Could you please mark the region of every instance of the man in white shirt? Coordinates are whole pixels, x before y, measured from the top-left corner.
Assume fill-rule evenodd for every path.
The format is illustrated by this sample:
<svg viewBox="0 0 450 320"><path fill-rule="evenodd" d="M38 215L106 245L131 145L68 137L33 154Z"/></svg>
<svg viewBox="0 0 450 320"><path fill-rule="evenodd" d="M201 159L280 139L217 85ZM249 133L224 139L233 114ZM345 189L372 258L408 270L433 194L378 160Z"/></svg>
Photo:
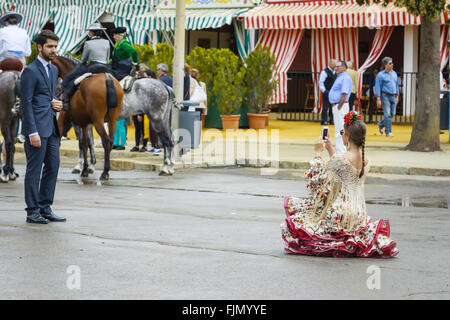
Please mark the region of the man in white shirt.
<svg viewBox="0 0 450 320"><path fill-rule="evenodd" d="M23 29L18 27L18 24L23 20L23 16L17 13L13 12L9 12L0 18L0 25L4 27L0 31L0 62L6 58L15 58L19 59L22 63L24 68L26 64L26 57L31 56L31 43L26 31Z"/></svg>

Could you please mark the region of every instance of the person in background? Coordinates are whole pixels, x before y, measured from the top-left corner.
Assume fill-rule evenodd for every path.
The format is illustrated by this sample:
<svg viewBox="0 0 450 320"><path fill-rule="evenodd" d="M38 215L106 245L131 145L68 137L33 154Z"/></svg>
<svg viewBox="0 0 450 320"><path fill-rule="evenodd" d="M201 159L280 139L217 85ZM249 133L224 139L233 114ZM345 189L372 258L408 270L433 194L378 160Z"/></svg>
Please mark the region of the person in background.
<svg viewBox="0 0 450 320"><path fill-rule="evenodd" d="M385 128L386 137L393 137L392 130L392 118L396 113L396 109L399 99L399 86L397 73L393 69L393 60L389 57L384 57L382 60L382 65L384 69L377 74L375 81L375 86L374 88L377 101L377 107L382 107L383 109L384 117L378 124L380 134L383 135L383 128Z"/></svg>
<svg viewBox="0 0 450 320"><path fill-rule="evenodd" d="M22 71L26 64L26 57L31 56L31 42L25 29L19 28L18 25L23 19L22 15L18 13L10 11L0 18L0 24L3 28L0 29L0 63L7 58L17 58L22 64ZM16 101L13 109L13 113L20 114L20 99L19 86L16 86ZM22 122L19 116L18 121L18 131L17 138L20 143L25 143L25 136L21 134Z"/></svg>
<svg viewBox="0 0 450 320"><path fill-rule="evenodd" d="M191 100L193 101L197 101L201 104L199 106L202 110L202 115L206 115L207 113L207 109L206 88L206 84L200 80L200 74L198 70L192 67L191 72L191 81L194 85L194 89L191 96ZM203 96L202 98L198 98L196 97L201 97L199 96Z"/></svg>
<svg viewBox="0 0 450 320"><path fill-rule="evenodd" d="M352 61L348 61L347 64L347 71L351 78L353 84L352 91L349 98L349 107L350 111L354 110L354 101L356 97L356 91L358 80L358 76L357 72L354 68L353 62Z"/></svg>
<svg viewBox="0 0 450 320"><path fill-rule="evenodd" d="M157 132L153 128L146 114L143 119L144 123L144 140L146 144L150 138L151 148L145 152L158 156L163 152L159 144L159 140ZM159 64L157 68L160 67L157 71L160 76L159 80L163 81L166 84L172 84L172 78L167 75L168 69L167 65L163 64ZM154 71L148 68L145 72L146 72L148 78L157 79L156 75Z"/></svg>
<svg viewBox="0 0 450 320"><path fill-rule="evenodd" d="M320 73L319 80L319 88L323 95L322 111L321 124L326 126L328 123L332 124L333 122L333 115L329 100L329 92L331 89L336 78L336 74L335 69L337 60L333 59L330 59L327 67ZM328 113L330 121L328 122Z"/></svg>
<svg viewBox="0 0 450 320"><path fill-rule="evenodd" d="M185 101L190 100L190 97L194 89L193 85L191 83L191 78L190 73L191 69L189 65L186 62L184 65L184 72L183 91L184 99Z"/></svg>
<svg viewBox="0 0 450 320"><path fill-rule="evenodd" d="M131 44L126 38L126 27L119 27L112 30L115 43L115 47L112 54L111 61L112 71L114 75L117 79L119 81L130 74L133 69L133 67L138 65L138 55L137 50L133 48Z"/></svg>
<svg viewBox="0 0 450 320"><path fill-rule="evenodd" d="M168 67L166 64L162 63L161 63L157 65L157 69L158 79L164 83L168 86L172 88L173 88L173 79L167 74L168 72Z"/></svg>
<svg viewBox="0 0 450 320"><path fill-rule="evenodd" d="M147 143L146 139L144 139L144 123L143 118L144 114L140 114L138 115L133 115L132 118L134 124L135 130L135 146L129 151L132 152L143 152L148 151L146 147ZM143 65L140 65L139 71L137 72L136 79L146 78L148 77ZM141 149L139 149L139 146L142 139L143 145Z"/></svg>
<svg viewBox="0 0 450 320"><path fill-rule="evenodd" d="M339 155L347 151L343 141L344 115L349 112L349 106L348 102L352 89L353 84L350 75L346 72L347 66L345 61L338 61L336 65L336 71L337 77L330 91L329 96L329 100L332 106L334 122L335 124L335 135L336 151Z"/></svg>

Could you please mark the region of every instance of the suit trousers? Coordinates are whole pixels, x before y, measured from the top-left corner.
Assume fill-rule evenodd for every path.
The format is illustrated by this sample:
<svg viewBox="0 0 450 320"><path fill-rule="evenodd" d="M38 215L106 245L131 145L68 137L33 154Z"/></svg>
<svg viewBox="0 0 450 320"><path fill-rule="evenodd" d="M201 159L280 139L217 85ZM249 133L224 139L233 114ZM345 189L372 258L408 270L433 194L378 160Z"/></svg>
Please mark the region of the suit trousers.
<svg viewBox="0 0 450 320"><path fill-rule="evenodd" d="M330 101L329 103L328 93L323 93L322 113L321 114L321 121L322 125L323 123L328 121L328 115L329 117L329 123L333 123L334 122L332 109L331 106Z"/></svg>
<svg viewBox="0 0 450 320"><path fill-rule="evenodd" d="M342 109L338 110L338 104L333 104L332 106L333 114L335 129L335 139L336 153L340 154L341 153L345 153L346 151L346 147L344 146L343 139L340 131L344 129L344 117L349 111L349 106L348 102L347 102L342 105Z"/></svg>
<svg viewBox="0 0 450 320"><path fill-rule="evenodd" d="M60 155L59 151L60 143L60 138L54 126L52 135L49 137L40 137L41 141L41 148L33 147L30 143L30 138L26 136L25 149L27 164L24 182L25 186L25 201L27 206L26 211L28 215L41 211L48 211L49 207L53 204L57 178L60 164Z"/></svg>

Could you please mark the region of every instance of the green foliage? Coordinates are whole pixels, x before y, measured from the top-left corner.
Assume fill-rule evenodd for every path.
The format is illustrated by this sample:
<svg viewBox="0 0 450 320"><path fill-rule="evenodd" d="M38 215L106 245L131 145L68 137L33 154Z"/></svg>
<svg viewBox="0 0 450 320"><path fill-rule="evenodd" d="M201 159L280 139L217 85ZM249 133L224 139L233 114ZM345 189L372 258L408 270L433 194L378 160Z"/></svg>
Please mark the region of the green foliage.
<svg viewBox="0 0 450 320"><path fill-rule="evenodd" d="M275 57L270 52L269 47L263 48L259 45L254 51L250 53L245 62L247 67L243 82L246 89L244 92L244 100L249 108L256 113L262 113L263 110L267 108L269 101L272 96L277 84L277 80L272 80L273 71L275 67Z"/></svg>
<svg viewBox="0 0 450 320"><path fill-rule="evenodd" d="M156 72L156 66L160 63L165 63L169 68L168 74L172 76L172 63L174 55L174 51L173 47L166 43L156 43L156 53L152 46L153 45L132 45L137 50L138 54L139 61L144 64L151 69Z"/></svg>
<svg viewBox="0 0 450 320"><path fill-rule="evenodd" d="M36 58L38 54L36 44L32 44L31 47L31 54L30 56L26 58L26 64L28 65L33 62Z"/></svg>
<svg viewBox="0 0 450 320"><path fill-rule="evenodd" d="M446 0L394 0L394 5L398 7L405 7L408 12L416 16L421 15L426 16L432 20L439 19L440 13L445 10ZM372 1L376 3L381 3L388 6L389 0L355 0L360 5L369 5Z"/></svg>
<svg viewBox="0 0 450 320"><path fill-rule="evenodd" d="M186 61L191 67L199 70L201 80L203 81L210 90L207 90L208 101L212 100L210 95L214 95L219 109L222 113L227 115L231 114L241 106L243 94L243 78L246 71L240 59L230 49L206 49L199 47L195 47L191 54L186 57Z"/></svg>
<svg viewBox="0 0 450 320"><path fill-rule="evenodd" d="M225 115L230 115L241 106L242 100L242 81L245 74L245 68L242 64L241 59L228 49L218 49L213 55L214 62L216 67L216 74L214 75L212 92L216 95L216 100L219 110Z"/></svg>

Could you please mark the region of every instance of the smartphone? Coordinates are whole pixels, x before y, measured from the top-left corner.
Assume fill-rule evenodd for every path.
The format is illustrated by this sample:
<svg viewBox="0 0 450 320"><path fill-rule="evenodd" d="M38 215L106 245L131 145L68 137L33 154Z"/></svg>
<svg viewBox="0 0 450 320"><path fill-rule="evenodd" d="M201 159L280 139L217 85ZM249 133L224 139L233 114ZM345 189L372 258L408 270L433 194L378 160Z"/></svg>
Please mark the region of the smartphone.
<svg viewBox="0 0 450 320"><path fill-rule="evenodd" d="M322 138L325 142L325 140L328 136L328 132L329 128L326 126L323 127L322 136Z"/></svg>

